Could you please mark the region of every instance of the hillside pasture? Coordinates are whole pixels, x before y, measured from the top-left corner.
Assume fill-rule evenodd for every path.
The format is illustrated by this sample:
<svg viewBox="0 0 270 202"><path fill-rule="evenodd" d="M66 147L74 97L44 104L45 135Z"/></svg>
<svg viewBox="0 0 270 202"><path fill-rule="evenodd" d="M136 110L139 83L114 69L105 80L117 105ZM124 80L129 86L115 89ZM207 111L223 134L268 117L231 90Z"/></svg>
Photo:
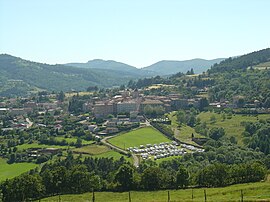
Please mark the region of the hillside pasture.
<svg viewBox="0 0 270 202"><path fill-rule="evenodd" d="M198 115L198 116L201 120L201 122L206 122L207 125L210 129L214 127L223 127L228 137L234 136L237 140L240 145L243 144L242 141L242 132L244 132L244 126L241 125L241 122L252 122L259 121L260 119L264 120L268 118L270 118L270 114L254 115L245 115L235 114L231 116L231 119L226 113L225 116L226 116L225 120L223 120L222 115L222 113L218 114L219 113L209 112L203 112ZM211 117L215 117L215 121L211 121Z"/></svg>
<svg viewBox="0 0 270 202"><path fill-rule="evenodd" d="M81 153L85 154L96 155L102 154L109 151L110 149L108 147L101 145L90 145L86 146L79 148L74 149L73 151L77 153Z"/></svg>
<svg viewBox="0 0 270 202"><path fill-rule="evenodd" d="M0 158L0 182L17 176L28 171L37 167L38 167L38 165L33 163L20 163L8 164L6 161L6 159Z"/></svg>
<svg viewBox="0 0 270 202"><path fill-rule="evenodd" d="M30 149L35 148L39 149L40 148L59 148L63 149L74 148L74 146L70 146L66 145L68 146L52 145L41 144L35 143L29 144L25 143L27 144L18 145L16 146L19 151Z"/></svg>
<svg viewBox="0 0 270 202"><path fill-rule="evenodd" d="M195 129L189 126L185 125L179 126L178 122L177 121L176 112L171 112L168 116L171 121L171 128L174 132L174 137L183 142L184 142L195 145L197 145L197 143L193 142L191 138L192 132L196 138L203 138L205 137L195 132Z"/></svg>
<svg viewBox="0 0 270 202"><path fill-rule="evenodd" d="M59 136L54 138L56 139L56 140L60 142L64 140L69 144L74 143L74 145L77 141L77 138L73 137L67 138ZM82 144L84 145L88 145L93 143L95 141L91 141L83 140L82 138Z"/></svg>

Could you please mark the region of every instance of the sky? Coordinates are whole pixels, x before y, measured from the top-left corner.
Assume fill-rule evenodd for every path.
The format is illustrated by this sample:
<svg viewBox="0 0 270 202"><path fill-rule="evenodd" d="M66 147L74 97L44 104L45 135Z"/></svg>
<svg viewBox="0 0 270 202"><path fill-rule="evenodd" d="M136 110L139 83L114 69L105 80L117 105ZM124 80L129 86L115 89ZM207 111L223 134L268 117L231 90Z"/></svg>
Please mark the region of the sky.
<svg viewBox="0 0 270 202"><path fill-rule="evenodd" d="M5 53L33 61L51 64L59 64L73 62L86 62L93 59L115 60L140 68L150 65L161 60L186 60L196 58L210 59L236 56L270 47L270 0L138 0L134 1L130 0L23 0L0 0L0 54Z"/></svg>

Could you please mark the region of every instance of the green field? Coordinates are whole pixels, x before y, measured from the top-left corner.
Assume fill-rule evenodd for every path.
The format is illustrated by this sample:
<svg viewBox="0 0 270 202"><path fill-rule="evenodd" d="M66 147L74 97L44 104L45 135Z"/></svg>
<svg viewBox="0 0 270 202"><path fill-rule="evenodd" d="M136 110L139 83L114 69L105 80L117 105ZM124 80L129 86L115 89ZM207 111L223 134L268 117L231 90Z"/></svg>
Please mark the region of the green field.
<svg viewBox="0 0 270 202"><path fill-rule="evenodd" d="M185 125L184 125L182 126L178 129L175 130L175 137L181 141L191 144L197 145L196 143L192 141L191 137L192 133L193 133L196 138L201 138L205 137L195 132L195 129L189 126Z"/></svg>
<svg viewBox="0 0 270 202"><path fill-rule="evenodd" d="M77 95L78 94L80 95L78 96L91 95L93 94L93 92L89 92L85 91L83 92L69 92L65 93L65 97L69 98Z"/></svg>
<svg viewBox="0 0 270 202"><path fill-rule="evenodd" d="M117 152L112 150L106 146L102 145L89 145L83 147L74 149L73 151L78 154L81 153L83 158L86 157L103 158L113 158L116 160L120 159L123 155L125 159L131 162L132 160L133 159L129 158L128 157Z"/></svg>
<svg viewBox="0 0 270 202"><path fill-rule="evenodd" d="M174 132L175 137L179 140L183 142L184 142L191 144L196 145L198 144L194 142L191 140L191 136L192 132L197 138L201 138L205 137L195 132L194 128L191 127L186 125L182 125L180 128L178 122L177 124L177 119L174 111L168 115L168 116L171 121L171 127Z"/></svg>
<svg viewBox="0 0 270 202"><path fill-rule="evenodd" d="M117 152L112 150L111 150L109 151L108 151L104 153L96 155L93 157L100 158L109 158L120 159L123 155L125 159L131 159L129 158L128 157Z"/></svg>
<svg viewBox="0 0 270 202"><path fill-rule="evenodd" d="M38 165L33 163L23 163L7 164L5 159L0 158L0 182L6 179L12 178L21 174L37 167L38 167Z"/></svg>
<svg viewBox="0 0 270 202"><path fill-rule="evenodd" d="M243 196L244 201L270 201L270 182L261 182L257 183L251 183L238 185L234 185L222 188L199 188L193 189L193 195L194 199L192 201L192 189L180 190L170 190L170 198L171 202L200 202L204 201L204 190L206 190L207 202L219 202L240 201L241 197L240 196L241 190L243 190ZM161 191L146 192L138 191L131 191L131 202L164 202L168 201L168 192L166 189ZM117 192L95 192L95 202L128 202L128 192L115 193ZM73 201L92 201L92 193L84 193L86 194L70 195L62 195L61 200L66 202ZM59 196L55 196L49 198L43 199L40 201L59 201Z"/></svg>
<svg viewBox="0 0 270 202"><path fill-rule="evenodd" d="M56 140L60 142L63 140L64 140L68 143L70 144L71 143L76 143L77 142L77 138L73 137L71 138L59 137L55 137ZM93 143L95 141L92 141L82 140L82 144L84 145L88 145Z"/></svg>
<svg viewBox="0 0 270 202"><path fill-rule="evenodd" d="M74 149L73 151L77 153L81 153L85 154L96 155L104 153L110 150L109 148L103 145L89 145L87 146L86 146L79 148Z"/></svg>
<svg viewBox="0 0 270 202"><path fill-rule="evenodd" d="M109 138L108 142L120 148L125 149L125 148L137 146L137 147L141 145L152 144L164 142L169 142L171 141L158 131L151 127L144 127L146 128L142 128L128 132L110 139Z"/></svg>
<svg viewBox="0 0 270 202"><path fill-rule="evenodd" d="M198 115L198 116L201 120L201 122L206 122L206 123L209 128L218 127L223 127L228 137L233 136L237 139L239 144L241 145L242 143L242 132L244 132L244 128L245 127L241 126L241 122L253 122L257 121L261 119L265 119L270 118L270 115L268 114L259 115L255 116L245 115L233 115L231 119L226 118L223 122L222 118L222 114L215 113L211 112L203 112ZM210 121L211 116L215 116L216 120L214 123Z"/></svg>

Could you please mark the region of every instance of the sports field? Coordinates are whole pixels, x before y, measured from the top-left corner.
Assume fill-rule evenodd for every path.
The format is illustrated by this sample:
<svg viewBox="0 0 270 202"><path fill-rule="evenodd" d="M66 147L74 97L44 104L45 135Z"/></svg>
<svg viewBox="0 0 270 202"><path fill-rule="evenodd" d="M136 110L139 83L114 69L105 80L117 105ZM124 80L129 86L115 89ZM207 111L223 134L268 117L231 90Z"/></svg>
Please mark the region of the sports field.
<svg viewBox="0 0 270 202"><path fill-rule="evenodd" d="M133 147L135 146L139 147L141 145L152 144L164 142L171 142L170 140L158 131L155 129L151 127L144 127L146 128L142 128L125 133L115 137L108 140L108 142L120 148L125 149L129 147Z"/></svg>

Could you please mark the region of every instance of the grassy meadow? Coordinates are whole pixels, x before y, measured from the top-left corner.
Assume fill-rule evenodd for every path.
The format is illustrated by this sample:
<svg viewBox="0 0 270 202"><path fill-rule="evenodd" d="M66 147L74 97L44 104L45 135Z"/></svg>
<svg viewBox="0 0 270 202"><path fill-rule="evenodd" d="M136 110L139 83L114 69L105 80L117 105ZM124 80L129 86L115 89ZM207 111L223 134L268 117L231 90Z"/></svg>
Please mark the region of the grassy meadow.
<svg viewBox="0 0 270 202"><path fill-rule="evenodd" d="M139 146L142 145L159 143L164 142L169 142L171 141L167 138L165 136L155 129L151 127L144 127L146 128L142 128L125 133L115 137L108 140L108 142L120 148L125 149L129 147Z"/></svg>
<svg viewBox="0 0 270 202"><path fill-rule="evenodd" d="M73 151L77 153L81 153L93 155L96 155L104 153L110 150L109 148L103 145L89 145L79 148L74 149Z"/></svg>
<svg viewBox="0 0 270 202"><path fill-rule="evenodd" d="M41 144L35 143L29 144L25 143L27 144L18 145L16 146L19 151L20 151L32 148L59 148L63 149L74 148L76 148L72 146L68 146L52 145Z"/></svg>
<svg viewBox="0 0 270 202"><path fill-rule="evenodd" d="M55 137L56 140L60 142L63 140L64 140L68 143L70 144L71 143L76 143L77 142L77 138L73 137L68 138L57 136L59 137ZM91 141L83 140L82 138L82 144L84 145L88 145L93 143L95 141Z"/></svg>
<svg viewBox="0 0 270 202"><path fill-rule="evenodd" d="M103 158L113 158L116 160L120 159L123 155L125 159L131 162L132 160L126 156L121 154L120 153L113 150L112 150L106 146L102 145L88 145L83 147L74 149L72 150L78 155L80 152L83 156L81 157L86 157Z"/></svg>
<svg viewBox="0 0 270 202"><path fill-rule="evenodd" d="M251 183L235 185L230 186L221 188L202 188L179 190L170 190L170 202L200 202L204 201L204 189L206 192L207 202L225 202L240 201L241 197L241 189L243 192L243 196L244 201L270 201L270 182L260 182L256 183ZM145 191L147 192L139 191L131 191L131 202L168 202L168 190L163 190L161 191ZM124 202L128 201L128 192L95 192L95 202ZM61 201L69 202L70 201L92 201L92 193L84 193L86 194L70 195L61 195ZM59 201L59 196L55 196L40 200L43 201L50 202ZM193 201L192 198L192 192L193 194Z"/></svg>
<svg viewBox="0 0 270 202"><path fill-rule="evenodd" d="M191 127L186 125L182 125L180 128L179 125L177 122L177 118L175 112L171 112L168 116L171 121L171 127L174 132L175 137L179 140L183 142L189 143L190 144L197 145L196 143L191 140L191 136L192 132L197 138L205 137L195 132L195 129Z"/></svg>
<svg viewBox="0 0 270 202"><path fill-rule="evenodd" d="M205 137L195 132L195 129L189 126L185 125L182 126L180 128L176 129L175 130L175 137L181 141L191 144L197 145L196 143L192 141L191 137L192 133L194 134L196 138L200 138Z"/></svg>
<svg viewBox="0 0 270 202"><path fill-rule="evenodd" d="M4 179L9 179L19 175L37 167L38 167L38 165L33 163L18 163L10 164L6 163L6 159L4 159L0 158L0 182L6 180Z"/></svg>
<svg viewBox="0 0 270 202"><path fill-rule="evenodd" d="M241 122L253 122L257 121L261 119L266 120L264 119L270 118L270 114L256 115L258 116L252 115L242 115L236 114L231 116L233 117L229 118L228 119L227 114L225 120L222 119L222 113L218 114L219 113L209 112L203 112L198 115L202 122L206 122L206 123L209 128L218 127L223 127L228 137L232 136L236 137L237 140L240 145L243 144L242 141L242 132L244 132L244 126L241 125ZM212 120L210 120L213 115L216 119L215 123L210 121Z"/></svg>

